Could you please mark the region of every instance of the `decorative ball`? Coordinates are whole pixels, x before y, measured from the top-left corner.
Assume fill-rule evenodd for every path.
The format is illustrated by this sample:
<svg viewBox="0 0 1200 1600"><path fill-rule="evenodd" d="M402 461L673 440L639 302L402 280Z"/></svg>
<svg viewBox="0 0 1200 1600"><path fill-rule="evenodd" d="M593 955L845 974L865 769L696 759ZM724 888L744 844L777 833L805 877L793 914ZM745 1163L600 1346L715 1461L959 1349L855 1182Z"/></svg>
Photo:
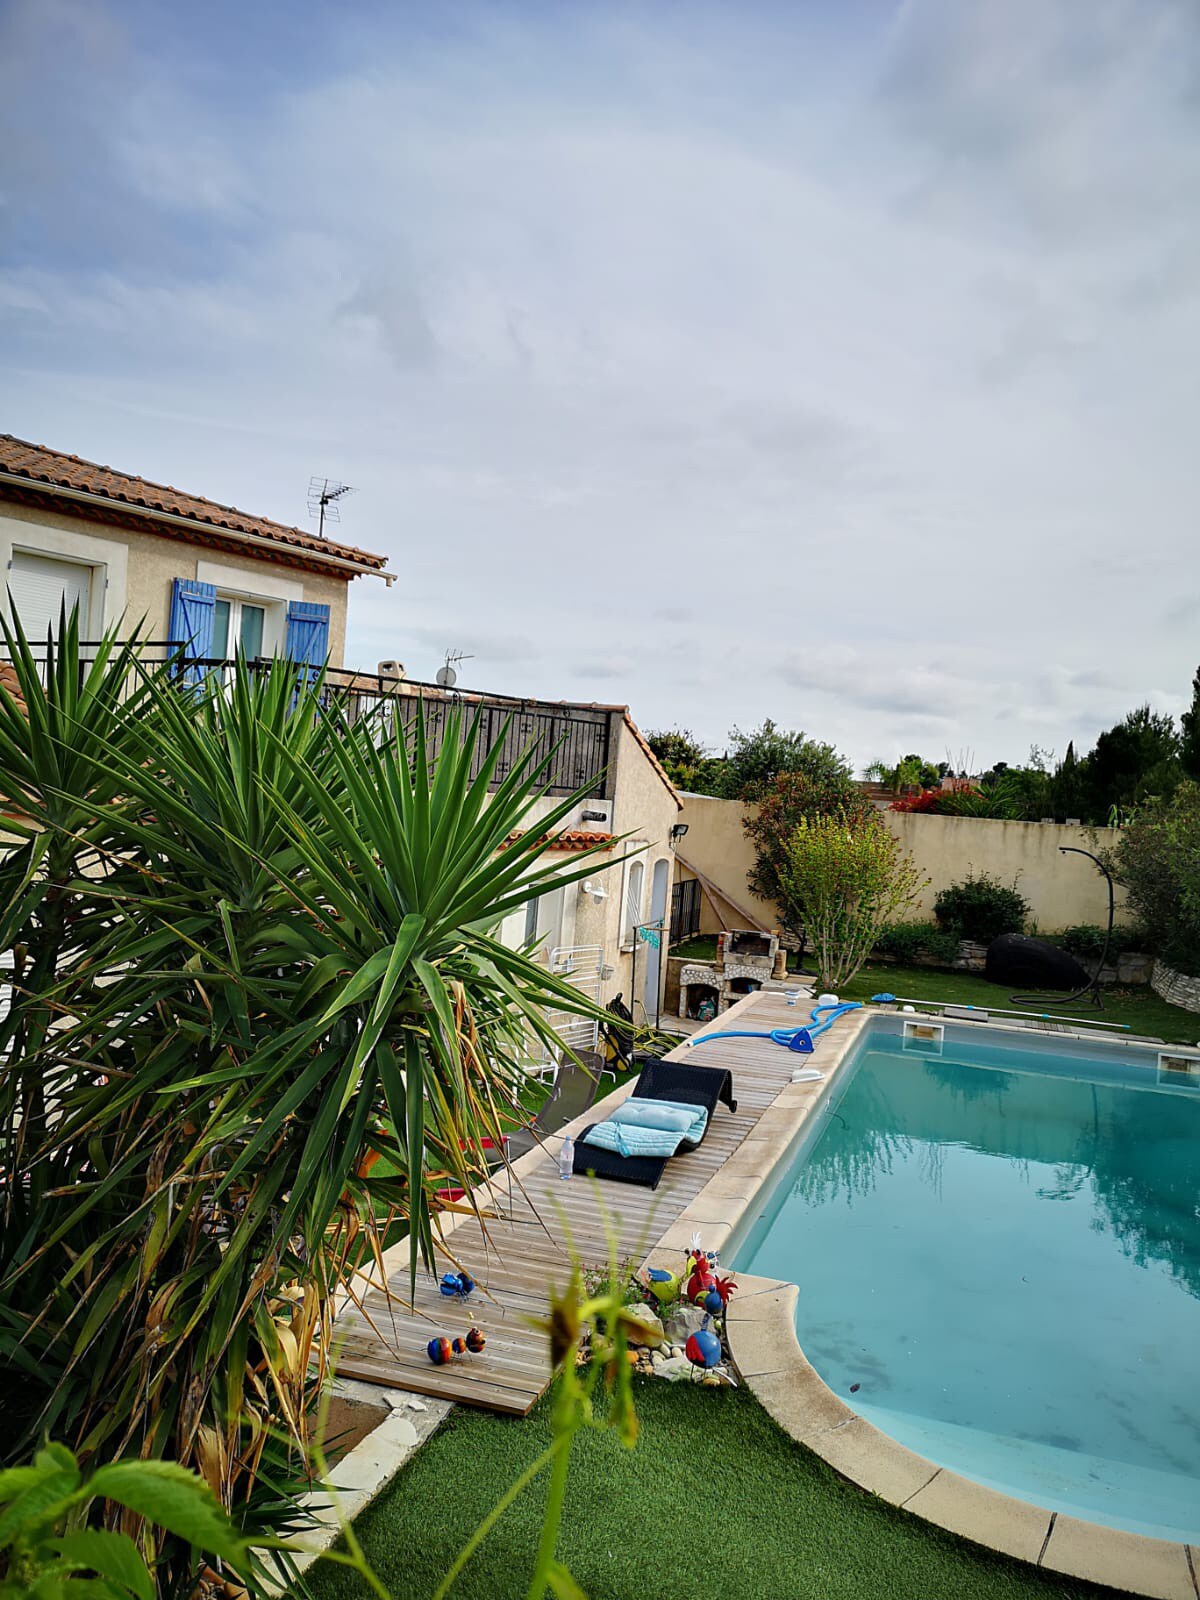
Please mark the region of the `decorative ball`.
<svg viewBox="0 0 1200 1600"><path fill-rule="evenodd" d="M452 1354L452 1346L448 1339L443 1337L431 1339L427 1345L427 1353L431 1362L436 1365L442 1365L450 1361Z"/></svg>
<svg viewBox="0 0 1200 1600"><path fill-rule="evenodd" d="M455 1337L452 1341L452 1350L455 1355L463 1355L466 1351L467 1347L465 1341L462 1337Z"/></svg>
<svg viewBox="0 0 1200 1600"><path fill-rule="evenodd" d="M689 1337L685 1346L685 1356L695 1366L710 1369L717 1365L721 1357L721 1344L716 1335L707 1327L703 1327Z"/></svg>
<svg viewBox="0 0 1200 1600"><path fill-rule="evenodd" d="M720 1315L724 1309L724 1301L720 1292L714 1287L708 1291L701 1303L705 1311L714 1316Z"/></svg>
<svg viewBox="0 0 1200 1600"><path fill-rule="evenodd" d="M443 1296L450 1297L457 1295L460 1291L460 1287L458 1275L453 1273L445 1273L438 1284L440 1292Z"/></svg>
<svg viewBox="0 0 1200 1600"><path fill-rule="evenodd" d="M485 1334L478 1327L471 1327L465 1337L466 1348L471 1352L477 1354L484 1349L486 1342Z"/></svg>
<svg viewBox="0 0 1200 1600"><path fill-rule="evenodd" d="M457 1275L458 1292L465 1298L469 1296L474 1290L476 1286L474 1281L469 1274L464 1271Z"/></svg>

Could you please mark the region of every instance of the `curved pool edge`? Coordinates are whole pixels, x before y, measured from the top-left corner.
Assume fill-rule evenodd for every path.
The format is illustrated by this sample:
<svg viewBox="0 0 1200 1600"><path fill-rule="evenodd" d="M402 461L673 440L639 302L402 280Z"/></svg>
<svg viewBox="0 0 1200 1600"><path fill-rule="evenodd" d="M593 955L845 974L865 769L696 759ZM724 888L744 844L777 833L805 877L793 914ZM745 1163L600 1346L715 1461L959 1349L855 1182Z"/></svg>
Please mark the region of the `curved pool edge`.
<svg viewBox="0 0 1200 1600"><path fill-rule="evenodd" d="M797 1285L733 1270L738 1287L728 1312L728 1338L738 1372L778 1425L852 1483L954 1535L1044 1569L1157 1600L1200 1600L1200 1546L1156 1539L1051 1511L992 1489L910 1451L850 1408L827 1386L802 1352L794 1322L799 1293ZM797 1084L785 1081L748 1136L647 1254L646 1264L675 1265L697 1230L708 1248L726 1249L753 1205L812 1130L813 1117L836 1087L842 1069L874 1014L865 1009L841 1019L819 1044L810 1063L826 1072L822 1082Z"/></svg>
<svg viewBox="0 0 1200 1600"><path fill-rule="evenodd" d="M1074 1518L1000 1493L915 1454L867 1421L832 1392L804 1355L796 1335L794 1320L799 1291L794 1284L738 1273L739 1292L729 1307L727 1337L741 1378L780 1427L855 1485L959 1537L1052 1571L1160 1600L1195 1600L1200 1593L1200 1551L1191 1546L1152 1538Z"/></svg>

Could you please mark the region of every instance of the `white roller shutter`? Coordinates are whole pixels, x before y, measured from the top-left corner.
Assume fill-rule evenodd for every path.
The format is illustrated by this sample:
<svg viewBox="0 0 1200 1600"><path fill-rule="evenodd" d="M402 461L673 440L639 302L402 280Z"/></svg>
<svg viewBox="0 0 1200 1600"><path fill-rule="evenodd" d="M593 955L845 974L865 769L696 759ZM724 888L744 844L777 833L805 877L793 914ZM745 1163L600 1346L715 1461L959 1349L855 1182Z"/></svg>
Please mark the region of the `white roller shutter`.
<svg viewBox="0 0 1200 1600"><path fill-rule="evenodd" d="M30 552L14 550L8 578L11 606L20 619L26 635L31 641L45 640L48 629L57 635L60 616L64 603L68 614L74 605L79 607L81 637L88 638L90 633L90 606L93 569L89 566Z"/></svg>

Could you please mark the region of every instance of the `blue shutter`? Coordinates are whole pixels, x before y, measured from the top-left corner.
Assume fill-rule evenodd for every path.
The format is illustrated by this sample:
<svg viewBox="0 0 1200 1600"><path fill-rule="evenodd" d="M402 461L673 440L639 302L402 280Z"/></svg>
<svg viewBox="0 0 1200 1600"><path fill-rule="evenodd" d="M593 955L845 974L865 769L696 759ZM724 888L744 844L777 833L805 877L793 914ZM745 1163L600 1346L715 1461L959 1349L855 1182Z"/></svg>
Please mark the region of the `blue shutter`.
<svg viewBox="0 0 1200 1600"><path fill-rule="evenodd" d="M317 667L324 666L329 650L329 631L330 609L328 605L310 602L294 601L289 603L287 612L286 655L291 661Z"/></svg>
<svg viewBox="0 0 1200 1600"><path fill-rule="evenodd" d="M214 585L193 580L174 579L169 624L169 640L179 648L183 663L193 662L210 658L212 649L216 590ZM193 666L184 668L183 677L187 683L200 682L202 671Z"/></svg>

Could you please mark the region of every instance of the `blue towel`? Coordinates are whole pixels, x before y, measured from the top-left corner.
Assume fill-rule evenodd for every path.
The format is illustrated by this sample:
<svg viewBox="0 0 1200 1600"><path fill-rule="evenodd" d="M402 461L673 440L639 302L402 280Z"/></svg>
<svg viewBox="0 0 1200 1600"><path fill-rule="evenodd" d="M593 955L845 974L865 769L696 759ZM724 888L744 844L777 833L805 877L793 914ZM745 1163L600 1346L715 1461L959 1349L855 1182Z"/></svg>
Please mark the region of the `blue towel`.
<svg viewBox="0 0 1200 1600"><path fill-rule="evenodd" d="M687 1129L647 1127L638 1121L623 1121L611 1120L594 1125L580 1142L606 1149L622 1156L671 1157L677 1152L681 1144L698 1142L706 1126L707 1112L705 1108L690 1106L680 1107L672 1103L672 1109L684 1109L693 1115Z"/></svg>

